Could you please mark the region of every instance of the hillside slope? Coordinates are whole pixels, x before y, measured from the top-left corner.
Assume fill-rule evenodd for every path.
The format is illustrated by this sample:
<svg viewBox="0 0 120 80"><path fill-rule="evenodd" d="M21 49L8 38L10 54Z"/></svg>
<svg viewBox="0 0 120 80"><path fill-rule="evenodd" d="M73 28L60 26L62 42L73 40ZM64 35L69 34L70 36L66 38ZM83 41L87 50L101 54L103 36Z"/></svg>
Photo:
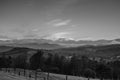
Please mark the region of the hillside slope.
<svg viewBox="0 0 120 80"><path fill-rule="evenodd" d="M81 55L85 55L89 57L91 56L92 57L107 57L120 56L120 45L107 45L103 46L83 46L77 47L63 48L51 50L43 49L36 49L21 47L9 47L1 46L0 49L2 52L0 52L0 54L12 55L29 54L27 55L32 54L36 53L37 50L42 50L45 54L50 53L54 54L56 53L60 55L67 56L74 55L72 54Z"/></svg>

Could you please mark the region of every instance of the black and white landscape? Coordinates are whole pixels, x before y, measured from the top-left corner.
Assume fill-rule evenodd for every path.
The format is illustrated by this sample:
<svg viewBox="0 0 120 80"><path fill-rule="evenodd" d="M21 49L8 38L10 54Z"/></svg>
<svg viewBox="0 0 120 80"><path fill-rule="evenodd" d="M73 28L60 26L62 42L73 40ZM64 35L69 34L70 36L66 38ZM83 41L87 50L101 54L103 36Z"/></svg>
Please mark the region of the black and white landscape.
<svg viewBox="0 0 120 80"><path fill-rule="evenodd" d="M120 9L119 11L120 5L120 0L0 0L0 80L30 80L28 79L35 80L120 80Z"/></svg>

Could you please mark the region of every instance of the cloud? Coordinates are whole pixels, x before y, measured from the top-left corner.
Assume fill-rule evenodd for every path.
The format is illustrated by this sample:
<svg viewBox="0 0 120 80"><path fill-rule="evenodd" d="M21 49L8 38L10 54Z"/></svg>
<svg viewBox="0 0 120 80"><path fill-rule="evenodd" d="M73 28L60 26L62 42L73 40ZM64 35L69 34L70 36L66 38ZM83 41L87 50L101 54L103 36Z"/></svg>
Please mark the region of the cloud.
<svg viewBox="0 0 120 80"><path fill-rule="evenodd" d="M4 35L0 35L0 40L9 40L10 38L9 37Z"/></svg>
<svg viewBox="0 0 120 80"><path fill-rule="evenodd" d="M53 24L53 26L57 26L56 27L68 25L71 21L72 20L67 20L65 21L64 21Z"/></svg>
<svg viewBox="0 0 120 80"><path fill-rule="evenodd" d="M59 33L55 33L50 35L45 36L44 39L57 40L61 38L69 39L73 39L67 36L71 34L72 33L66 32L57 32Z"/></svg>
<svg viewBox="0 0 120 80"><path fill-rule="evenodd" d="M77 41L82 40L94 40L94 38L90 37L85 37L77 39Z"/></svg>
<svg viewBox="0 0 120 80"><path fill-rule="evenodd" d="M58 27L65 26L70 24L71 20L65 20L57 19L52 21L51 21L46 24L51 25L53 25L51 26Z"/></svg>
<svg viewBox="0 0 120 80"><path fill-rule="evenodd" d="M48 24L52 24L62 21L61 19L56 19L54 20L53 20L47 23Z"/></svg>

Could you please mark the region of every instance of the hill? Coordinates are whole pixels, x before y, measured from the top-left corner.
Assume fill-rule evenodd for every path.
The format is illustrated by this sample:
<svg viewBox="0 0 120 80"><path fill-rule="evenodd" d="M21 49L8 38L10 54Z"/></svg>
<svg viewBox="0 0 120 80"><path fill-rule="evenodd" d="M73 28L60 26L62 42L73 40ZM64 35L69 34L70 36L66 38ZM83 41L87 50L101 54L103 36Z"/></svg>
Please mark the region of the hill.
<svg viewBox="0 0 120 80"><path fill-rule="evenodd" d="M54 52L63 54L64 55L74 55L72 54L81 55L85 55L90 57L90 56L94 57L92 56L97 57L109 57L116 56L120 55L120 45L119 44L115 44L113 45L109 45L97 46L93 46L89 45L91 46L87 45L89 46L84 46L76 47L66 48L58 49L54 50Z"/></svg>
<svg viewBox="0 0 120 80"><path fill-rule="evenodd" d="M9 51L10 50L14 48L10 46L0 46L0 53L3 52Z"/></svg>
<svg viewBox="0 0 120 80"><path fill-rule="evenodd" d="M1 56L2 54L11 55L11 56L14 55L20 55L24 54L33 55L35 53L36 53L37 50L42 50L45 54L46 55L49 53L56 54L56 53L60 55L66 56L70 56L74 54L79 55L77 56L85 55L89 57L101 57L108 58L116 56L120 56L120 45L118 44L116 45L115 43L114 45L110 45L98 46L90 46L92 45L88 46L90 45L86 46L75 47L65 48L55 49L51 50L45 49L36 49L21 47L15 47L1 46L0 47L1 53L0 51Z"/></svg>

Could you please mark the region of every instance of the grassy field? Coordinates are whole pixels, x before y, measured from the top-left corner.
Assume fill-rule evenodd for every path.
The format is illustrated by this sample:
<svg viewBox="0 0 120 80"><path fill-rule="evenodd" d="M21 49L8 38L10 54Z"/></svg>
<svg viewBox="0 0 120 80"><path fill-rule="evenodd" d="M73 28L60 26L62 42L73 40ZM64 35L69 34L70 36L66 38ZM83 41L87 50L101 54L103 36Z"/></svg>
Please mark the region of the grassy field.
<svg viewBox="0 0 120 80"><path fill-rule="evenodd" d="M69 75L63 75L59 74L49 73L49 76L47 72L37 72L37 80L48 80L49 77L49 80L84 80L88 80L88 78L73 76ZM2 69L2 72L3 70L5 74L5 72L12 76L16 76L20 78L22 77L23 78L29 80L26 78L29 78L31 80L35 80L35 71L33 70L25 70L25 76L24 74L24 70L22 69L16 69L16 71L15 71L12 69L7 69L11 71L7 72L9 71L6 72L6 69ZM100 80L98 79L89 79L92 80ZM67 79L66 78L67 76Z"/></svg>
<svg viewBox="0 0 120 80"><path fill-rule="evenodd" d="M0 80L29 80L26 78L21 76L15 75L8 73L0 71Z"/></svg>

